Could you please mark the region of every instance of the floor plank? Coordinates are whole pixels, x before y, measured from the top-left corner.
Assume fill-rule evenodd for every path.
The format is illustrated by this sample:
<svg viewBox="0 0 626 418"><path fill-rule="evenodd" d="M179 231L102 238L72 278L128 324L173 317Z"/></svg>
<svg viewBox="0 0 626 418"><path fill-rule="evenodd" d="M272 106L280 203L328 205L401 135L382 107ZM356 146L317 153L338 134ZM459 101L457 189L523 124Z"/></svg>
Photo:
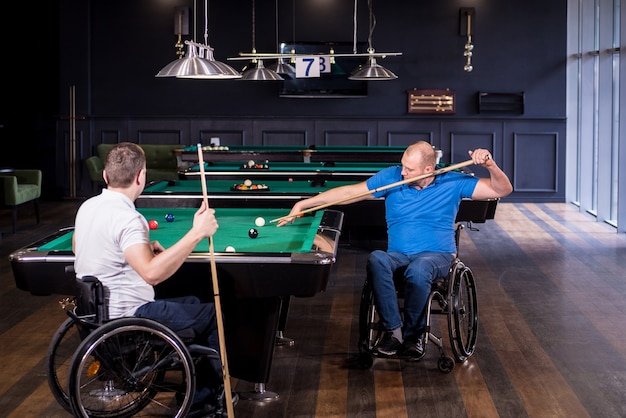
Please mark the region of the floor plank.
<svg viewBox="0 0 626 418"><path fill-rule="evenodd" d="M623 389L626 385L626 274L626 237L570 204L547 203L521 204L500 203L494 220L465 227L461 235L460 256L476 277L480 320L475 354L447 375L437 369L438 352L430 344L425 358L419 362L376 359L370 369L356 368L359 306L367 256L373 243L342 244L326 291L311 298L292 298L285 336L295 339L294 347L276 347L269 380L263 389L277 394L279 398L266 402L243 400L235 407L235 416L249 418L336 417L391 418L415 417L626 417ZM0 328L0 417L69 417L55 401L48 388L45 373L45 357L51 336L64 318L55 296L34 296L15 288L7 256L14 250L71 223L79 201L42 202L42 223L36 226L27 212L18 222L17 234L6 233L11 224L0 220L0 230L5 232L0 240ZM256 389L254 383L233 379L233 389L243 394ZM443 336L449 352L446 318L438 318L435 327Z"/></svg>

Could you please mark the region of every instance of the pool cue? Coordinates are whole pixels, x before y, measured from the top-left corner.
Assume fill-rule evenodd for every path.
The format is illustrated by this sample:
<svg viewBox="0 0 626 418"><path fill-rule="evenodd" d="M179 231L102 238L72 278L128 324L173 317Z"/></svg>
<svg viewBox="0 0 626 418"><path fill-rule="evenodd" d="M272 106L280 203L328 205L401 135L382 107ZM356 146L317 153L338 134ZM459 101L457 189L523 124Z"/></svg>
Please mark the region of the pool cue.
<svg viewBox="0 0 626 418"><path fill-rule="evenodd" d="M457 164L448 166L429 173L424 174L411 178L403 180L365 192L353 195L328 203L313 207L292 215L288 215L271 220L270 223L301 216L307 213L312 212L331 206L346 202L347 201L385 190L405 184L410 183L441 174L474 164L473 160L468 160Z"/></svg>
<svg viewBox="0 0 626 418"><path fill-rule="evenodd" d="M210 262L214 295L215 312L218 331L220 354L222 363L225 397L226 401L227 415L230 418L234 417L234 412L232 402L232 397L225 341L225 337L223 324L217 273L215 260L214 249L213 236L209 236L209 246ZM204 168L203 152L200 142L197 147L203 197L203 200L207 209L209 208L206 181L206 174Z"/></svg>

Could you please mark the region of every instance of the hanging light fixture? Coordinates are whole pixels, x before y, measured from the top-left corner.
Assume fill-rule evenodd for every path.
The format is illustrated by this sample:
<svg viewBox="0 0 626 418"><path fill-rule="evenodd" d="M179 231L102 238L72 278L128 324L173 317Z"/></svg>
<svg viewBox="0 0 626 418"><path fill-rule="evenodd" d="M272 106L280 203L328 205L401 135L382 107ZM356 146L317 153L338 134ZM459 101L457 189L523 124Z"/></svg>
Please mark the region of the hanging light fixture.
<svg viewBox="0 0 626 418"><path fill-rule="evenodd" d="M395 74L377 63L376 57L384 58L388 55L401 55L398 53L376 53L372 45L372 38L374 29L376 25L376 21L373 12L372 0L368 0L369 18L369 31L368 38L367 63L360 66L352 72L348 79L353 80L363 80L367 81L384 80L392 80L398 78ZM356 32L357 0L355 0L354 13L354 54L356 55Z"/></svg>
<svg viewBox="0 0 626 418"><path fill-rule="evenodd" d="M264 67L262 58L254 57L250 62L254 65L250 68L244 69L241 79L243 80L260 81L277 81L284 80L281 76L272 69ZM255 43L255 0L252 0L252 55L257 54Z"/></svg>
<svg viewBox="0 0 626 418"><path fill-rule="evenodd" d="M281 76L291 78L295 77L295 69L293 65L284 61L284 58L279 58L276 64L269 68Z"/></svg>
<svg viewBox="0 0 626 418"><path fill-rule="evenodd" d="M238 57L229 57L228 60L245 60L252 64L251 69L246 65L242 70L244 80L274 80L279 81L285 79L279 74L283 74L287 78L295 78L295 71L294 64L298 55L295 50L295 0L293 0L293 31L294 41L290 53L286 54L280 52L285 47L282 44L278 52L274 53L257 53L255 46L255 4L253 0L252 9L253 7L252 18L252 52L240 52ZM262 60L278 60L278 63L274 69L264 67ZM278 44L278 25L277 27L277 46ZM283 60L288 60L291 62L287 63ZM276 8L278 6L276 1Z"/></svg>
<svg viewBox="0 0 626 418"><path fill-rule="evenodd" d="M215 60L213 56L213 49L208 43L208 0L205 0L205 31L204 36L205 40L205 44L199 44L194 41L184 41L188 46L188 52L185 57L176 60L170 63L157 73L156 77L172 77L183 78L206 79L232 79L241 78L241 74L227 64ZM197 6L194 0L194 39L196 31L195 27Z"/></svg>
<svg viewBox="0 0 626 418"><path fill-rule="evenodd" d="M472 42L472 18L475 12L474 8L461 8L461 17L462 19L464 14L466 18L465 32L467 39L466 43L464 47L464 52L463 54L466 59L466 62L464 66L464 71L469 72L473 71L472 59L474 46Z"/></svg>
<svg viewBox="0 0 626 418"><path fill-rule="evenodd" d="M272 70L278 74L284 77L291 78L295 77L295 70L294 66L290 64L285 62L283 58L278 58L276 64L269 67ZM276 0L275 5L276 37L276 46L279 53L282 51L279 45L279 15L278 0Z"/></svg>

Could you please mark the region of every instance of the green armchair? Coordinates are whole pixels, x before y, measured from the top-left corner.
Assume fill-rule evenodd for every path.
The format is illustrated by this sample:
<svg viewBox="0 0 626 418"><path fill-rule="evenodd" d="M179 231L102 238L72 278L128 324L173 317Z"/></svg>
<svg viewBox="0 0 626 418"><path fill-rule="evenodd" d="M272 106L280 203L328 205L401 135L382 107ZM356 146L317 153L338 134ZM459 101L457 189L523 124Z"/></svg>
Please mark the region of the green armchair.
<svg viewBox="0 0 626 418"><path fill-rule="evenodd" d="M16 169L11 171L0 173L0 202L3 206L12 210L13 233L16 233L17 217L17 207L33 201L37 224L40 222L39 209L39 199L41 195L42 175L41 170L21 169Z"/></svg>
<svg viewBox="0 0 626 418"><path fill-rule="evenodd" d="M176 180L179 178L178 171L178 162L174 151L183 148L183 145L177 144L140 144L144 151L146 156L146 184L156 181L169 180ZM108 153L115 144L99 144L97 147L97 155L89 157L85 161L85 165L90 179L93 185L106 186L102 176L105 161Z"/></svg>
<svg viewBox="0 0 626 418"><path fill-rule="evenodd" d="M103 173L104 168L102 159L98 156L93 156L86 159L85 162L88 172L91 181L95 184L101 185L104 184Z"/></svg>

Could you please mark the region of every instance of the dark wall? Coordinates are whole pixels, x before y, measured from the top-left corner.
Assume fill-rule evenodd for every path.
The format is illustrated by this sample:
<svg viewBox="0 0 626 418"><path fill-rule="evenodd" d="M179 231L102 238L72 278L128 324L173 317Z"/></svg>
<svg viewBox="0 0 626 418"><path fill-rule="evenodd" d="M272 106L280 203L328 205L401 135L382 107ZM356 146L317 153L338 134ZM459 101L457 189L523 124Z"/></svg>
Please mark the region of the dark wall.
<svg viewBox="0 0 626 418"><path fill-rule="evenodd" d="M519 155L534 155L533 142L549 152L549 199L562 199L565 116L566 0L515 0L490 2L452 0L432 1L374 1L375 27L372 42L377 52L400 52L404 55L378 61L398 75L398 80L368 82L368 97L349 99L291 99L278 97L278 82L262 82L166 79L153 77L163 66L175 59L174 8L180 6L194 7L192 0L59 0L44 3L27 12L14 5L16 15L27 16L32 25L15 35L6 25L2 29L5 60L27 59L25 66L36 71L35 78L4 64L0 135L4 144L14 144L19 152L1 156L1 165L44 167L49 196L67 194L70 88L75 85L79 176L84 158L92 155L97 143L121 140L167 142L174 140L183 144L194 143L214 129L240 137L239 142L263 142L268 135L257 127L266 123L273 132L296 129L305 142L324 143L329 133L321 133L310 121L320 124L339 122L355 132L365 128L364 141L369 144L392 144L397 136L408 142L422 134L437 146L448 147L465 134L479 132L490 138L486 144L497 144L508 174L522 184L528 183L522 175L534 162L517 160ZM279 27L277 36L275 0L256 0L255 43L259 52L275 52L277 41L336 41L353 42L353 1L321 2L310 0L278 0ZM252 1L211 0L209 6L209 44L215 48L215 58L239 69L246 63L226 60L252 48ZM407 114L407 90L415 89L449 89L456 92L456 113L448 116ZM524 92L524 114L479 114L478 92ZM473 22L474 72L463 71L465 37L460 35L459 9L472 6L477 11ZM368 39L368 18L367 1L358 2L358 37L360 53ZM198 10L195 40L204 43L204 1L196 1ZM535 179L542 186L535 190L532 177L524 199L545 198L544 180ZM142 126L164 135L141 135ZM549 141L535 140L536 133L547 134ZM56 148L56 161L50 157ZM519 148L525 153L512 154Z"/></svg>
<svg viewBox="0 0 626 418"><path fill-rule="evenodd" d="M370 82L369 97L364 100L293 100L277 97L277 83L252 83L239 80L225 81L207 81L153 78L163 66L175 59L174 6L194 4L186 1L122 0L98 1L68 0L61 3L71 5L63 25L69 39L62 39L63 56L61 85L79 84L80 112L93 116L114 115L186 115L205 116L320 115L388 116L414 118L406 113L407 104L406 91L415 88L449 88L457 93L457 117L477 117L477 92L525 92L526 102L525 117L555 118L565 116L566 1L537 1L475 2L473 73L464 72L463 49L466 38L459 35L459 9L471 5L469 1L376 1L373 8L377 21L373 37L373 47L380 52L403 52L401 57L389 57L379 62L400 76L396 81ZM297 41L352 41L353 23L353 2L344 0L341 6L330 12L320 10L320 4L331 8L333 2L279 0L279 39L290 42L295 35ZM215 58L240 69L246 62L226 60L252 48L251 1L212 0L209 7L209 42L215 49ZM255 42L258 52L276 51L275 1L256 0ZM367 2L359 4L358 41L367 41ZM198 2L199 14L196 40L204 42L203 2ZM294 2L296 27L294 35L292 20Z"/></svg>
<svg viewBox="0 0 626 418"><path fill-rule="evenodd" d="M0 27L0 44L2 48L2 63L0 67L0 140L2 147L0 154L0 167L27 168L40 168L49 173L54 173L56 127L60 116L58 87L59 81L58 6L56 1L37 3L34 10L30 10L22 3L9 2L2 5L3 23Z"/></svg>

